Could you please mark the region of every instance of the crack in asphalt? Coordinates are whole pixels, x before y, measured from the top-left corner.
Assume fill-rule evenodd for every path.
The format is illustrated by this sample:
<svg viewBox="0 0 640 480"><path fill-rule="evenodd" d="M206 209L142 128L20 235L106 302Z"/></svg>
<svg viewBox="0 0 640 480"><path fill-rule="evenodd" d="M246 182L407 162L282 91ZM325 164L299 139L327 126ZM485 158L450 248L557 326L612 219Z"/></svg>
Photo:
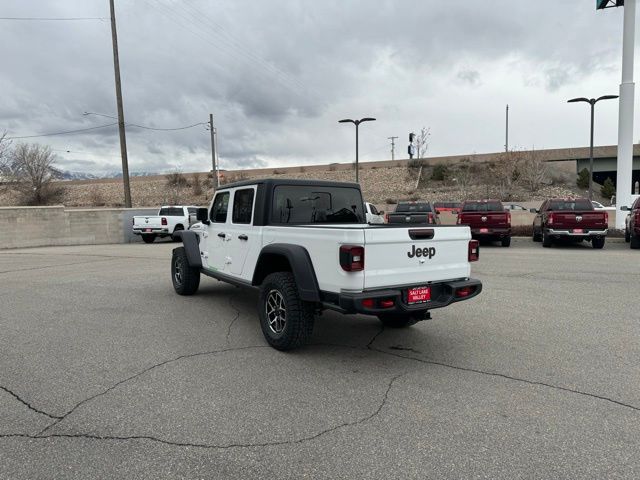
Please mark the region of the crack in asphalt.
<svg viewBox="0 0 640 480"><path fill-rule="evenodd" d="M366 346L366 349L371 350L374 348L372 346L373 344L377 338L377 337L383 333L385 329L384 325L382 325L380 329L371 339Z"/></svg>
<svg viewBox="0 0 640 480"><path fill-rule="evenodd" d="M11 270L0 271L0 274L21 272L26 271L30 271L47 269L51 268L64 267L76 265L92 264L100 262L105 262L112 261L112 257L108 259L98 260L94 260L83 262L66 263L58 265L50 265L26 268Z"/></svg>
<svg viewBox="0 0 640 480"><path fill-rule="evenodd" d="M59 417L51 417L57 419L40 431L36 436L41 436L49 430L60 423L77 410L81 406L97 398L106 394L120 386L133 380L159 367L185 359L208 355L213 355L226 352L252 349L259 348L267 348L267 345L253 345L251 346L235 347L203 352L198 352L190 354L186 354L154 364L142 370L137 373L117 382L104 390L88 397L79 402L63 415Z"/></svg>
<svg viewBox="0 0 640 480"><path fill-rule="evenodd" d="M299 444L314 440L320 437L347 427L359 425L369 421L380 414L382 410L388 402L389 394L395 382L406 374L406 372L392 377L388 382L387 387L377 408L371 413L358 419L327 428L317 433L296 439L267 442L243 443L215 444L170 441L165 439L149 435L114 436L108 435L82 434L52 434L44 435L41 433L35 435L25 434L0 434L0 438L20 438L39 439L60 438L83 439L115 441L146 440L171 446L213 449L221 449L243 448L277 446Z"/></svg>
<svg viewBox="0 0 640 480"><path fill-rule="evenodd" d="M48 417L52 419L61 419L61 416L54 415L37 408L32 405L27 401L17 394L8 388L0 385L0 390L4 391L13 397L29 409L34 412Z"/></svg>
<svg viewBox="0 0 640 480"><path fill-rule="evenodd" d="M230 296L229 294L229 303L230 307L236 311L236 314L234 318L230 321L228 325L226 334L225 339L226 344L230 343L229 342L229 338L231 333L231 330L234 324L239 318L241 314L241 313L240 309L236 307L233 303L231 294Z"/></svg>

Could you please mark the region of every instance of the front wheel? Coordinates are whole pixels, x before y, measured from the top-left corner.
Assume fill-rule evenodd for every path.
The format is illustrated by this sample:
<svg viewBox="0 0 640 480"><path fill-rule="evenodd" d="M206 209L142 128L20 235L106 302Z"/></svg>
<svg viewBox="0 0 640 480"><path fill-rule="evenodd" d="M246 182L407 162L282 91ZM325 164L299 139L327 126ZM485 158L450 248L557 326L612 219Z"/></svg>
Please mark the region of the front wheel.
<svg viewBox="0 0 640 480"><path fill-rule="evenodd" d="M603 237L601 238L593 238L592 241L592 247L595 249L601 249L604 247L605 243L605 238Z"/></svg>
<svg viewBox="0 0 640 480"><path fill-rule="evenodd" d="M292 272L276 272L267 276L261 285L259 303L259 315L262 332L269 345L278 350L290 350L302 346L312 334L314 322L314 304L301 300L295 280Z"/></svg>
<svg viewBox="0 0 640 480"><path fill-rule="evenodd" d="M396 328L405 328L416 324L419 320L418 316L407 314L382 314L378 315L379 319L385 327Z"/></svg>
<svg viewBox="0 0 640 480"><path fill-rule="evenodd" d="M501 240L501 246L504 247L509 247L511 243L511 237L503 237Z"/></svg>
<svg viewBox="0 0 640 480"><path fill-rule="evenodd" d="M140 236L142 236L142 240L146 243L149 244L154 242L156 238L156 234L144 234Z"/></svg>
<svg viewBox="0 0 640 480"><path fill-rule="evenodd" d="M188 262L186 252L184 247L180 247L173 250L173 253L171 263L171 273L174 290L180 295L193 295L198 289L200 281L200 273L199 269L191 267Z"/></svg>

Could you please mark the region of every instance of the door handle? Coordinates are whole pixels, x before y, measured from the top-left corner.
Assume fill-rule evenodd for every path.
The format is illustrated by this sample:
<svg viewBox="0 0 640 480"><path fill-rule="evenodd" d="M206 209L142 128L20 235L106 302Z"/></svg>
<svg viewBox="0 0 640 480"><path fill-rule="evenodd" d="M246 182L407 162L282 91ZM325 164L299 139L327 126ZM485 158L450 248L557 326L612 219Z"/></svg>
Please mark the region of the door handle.
<svg viewBox="0 0 640 480"><path fill-rule="evenodd" d="M238 236L238 239L243 240L248 240L248 236L243 234L242 234Z"/></svg>
<svg viewBox="0 0 640 480"><path fill-rule="evenodd" d="M221 238L225 238L226 236L226 234L221 232L220 234L219 232L217 236Z"/></svg>

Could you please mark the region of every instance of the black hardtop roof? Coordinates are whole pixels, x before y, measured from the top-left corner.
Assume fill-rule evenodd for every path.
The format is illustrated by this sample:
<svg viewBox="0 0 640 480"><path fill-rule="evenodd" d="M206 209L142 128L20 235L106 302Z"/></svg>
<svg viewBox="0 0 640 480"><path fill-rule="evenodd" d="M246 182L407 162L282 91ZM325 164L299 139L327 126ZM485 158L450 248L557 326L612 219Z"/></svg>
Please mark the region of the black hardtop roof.
<svg viewBox="0 0 640 480"><path fill-rule="evenodd" d="M335 187L343 187L356 188L360 189L360 185L358 183L346 182L340 182L320 180L306 180L281 178L261 178L263 179L248 180L222 185L217 189L220 191L225 189L262 184L273 187L281 185L298 186L312 186Z"/></svg>

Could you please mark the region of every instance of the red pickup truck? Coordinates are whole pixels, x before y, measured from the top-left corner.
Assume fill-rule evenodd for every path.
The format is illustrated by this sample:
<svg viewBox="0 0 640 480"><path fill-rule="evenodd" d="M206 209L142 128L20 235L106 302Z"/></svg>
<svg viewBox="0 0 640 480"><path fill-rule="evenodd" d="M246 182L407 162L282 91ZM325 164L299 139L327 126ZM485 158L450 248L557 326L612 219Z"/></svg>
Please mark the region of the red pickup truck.
<svg viewBox="0 0 640 480"><path fill-rule="evenodd" d="M633 249L640 249L640 196L634 202L631 208L623 206L621 210L630 212L626 220L625 235L625 240L630 243L630 247Z"/></svg>
<svg viewBox="0 0 640 480"><path fill-rule="evenodd" d="M547 200L537 209L531 209L531 213L537 213L533 223L533 241L542 242L544 247L550 247L554 242L562 239L575 242L591 241L593 248L600 249L604 247L608 228L608 213L604 211L596 211L590 201L584 198L556 198Z"/></svg>
<svg viewBox="0 0 640 480"><path fill-rule="evenodd" d="M473 201L467 201L463 203L457 218L457 224L470 226L472 238L482 240L500 241L503 247L509 247L511 242L511 215L498 200L477 200Z"/></svg>

